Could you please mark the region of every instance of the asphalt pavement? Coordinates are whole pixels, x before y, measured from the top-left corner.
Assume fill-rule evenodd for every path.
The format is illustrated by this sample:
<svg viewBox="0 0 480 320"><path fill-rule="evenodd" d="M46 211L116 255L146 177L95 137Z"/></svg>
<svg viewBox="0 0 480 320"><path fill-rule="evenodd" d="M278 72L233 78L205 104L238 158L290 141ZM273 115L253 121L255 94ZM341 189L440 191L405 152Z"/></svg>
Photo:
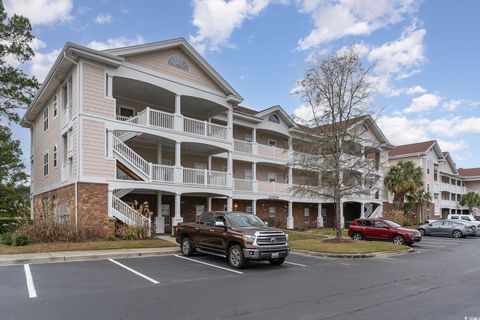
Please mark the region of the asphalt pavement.
<svg viewBox="0 0 480 320"><path fill-rule="evenodd" d="M458 239L424 237L423 241L415 245L416 253L386 257L359 259L334 259L291 254L283 266L271 266L267 263L251 263L247 268L240 270L231 269L223 258L199 255L188 258L178 255L41 264L19 265L0 267L0 319L248 319L451 319L480 318L479 290L480 284L480 238Z"/></svg>

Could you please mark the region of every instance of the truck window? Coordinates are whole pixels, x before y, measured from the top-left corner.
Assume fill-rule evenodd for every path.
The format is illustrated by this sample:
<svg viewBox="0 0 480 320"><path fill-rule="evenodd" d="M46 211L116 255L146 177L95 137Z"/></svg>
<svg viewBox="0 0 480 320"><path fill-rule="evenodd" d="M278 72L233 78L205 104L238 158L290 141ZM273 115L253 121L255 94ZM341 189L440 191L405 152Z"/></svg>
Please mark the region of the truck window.
<svg viewBox="0 0 480 320"><path fill-rule="evenodd" d="M222 215L216 215L215 220L215 221L219 221L224 223L225 226L226 224L226 220L224 216Z"/></svg>
<svg viewBox="0 0 480 320"><path fill-rule="evenodd" d="M214 215L213 213L209 212L205 213L203 213L200 220L200 224L213 225Z"/></svg>

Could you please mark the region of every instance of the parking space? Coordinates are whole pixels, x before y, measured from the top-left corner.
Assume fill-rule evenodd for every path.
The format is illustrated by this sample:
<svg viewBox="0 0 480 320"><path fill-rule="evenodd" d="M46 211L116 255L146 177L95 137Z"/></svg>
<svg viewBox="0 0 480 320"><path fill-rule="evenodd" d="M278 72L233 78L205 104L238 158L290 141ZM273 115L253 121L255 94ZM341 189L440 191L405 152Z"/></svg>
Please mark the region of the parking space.
<svg viewBox="0 0 480 320"><path fill-rule="evenodd" d="M480 246L480 238L478 237L457 238L441 237L423 236L421 242L413 244L412 247L413 248L432 250L438 250L454 248L458 246L462 246L474 243L478 243Z"/></svg>
<svg viewBox="0 0 480 320"><path fill-rule="evenodd" d="M208 280L220 280L268 272L288 272L294 269L301 269L319 263L318 259L297 255L290 255L283 266L272 266L267 262L251 262L246 269L238 270L232 269L224 258L198 254L188 258L178 255L89 261L11 266L0 267L0 303L19 299L44 298L53 298L66 295L96 294L106 292L132 290L152 286Z"/></svg>

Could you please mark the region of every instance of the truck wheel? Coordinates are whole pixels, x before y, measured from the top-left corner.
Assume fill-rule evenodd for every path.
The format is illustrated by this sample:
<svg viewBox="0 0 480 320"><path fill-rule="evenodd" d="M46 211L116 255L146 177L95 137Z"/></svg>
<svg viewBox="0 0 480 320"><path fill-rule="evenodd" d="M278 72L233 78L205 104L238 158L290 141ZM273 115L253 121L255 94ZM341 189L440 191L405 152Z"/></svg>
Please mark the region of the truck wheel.
<svg viewBox="0 0 480 320"><path fill-rule="evenodd" d="M182 252L184 256L191 256L193 253L193 248L189 237L185 237L182 239L181 248Z"/></svg>
<svg viewBox="0 0 480 320"><path fill-rule="evenodd" d="M285 260L285 258L279 258L277 259L270 259L269 262L271 265L276 265L278 266L283 264Z"/></svg>
<svg viewBox="0 0 480 320"><path fill-rule="evenodd" d="M228 261L230 266L236 269L240 269L244 267L245 261L242 247L239 245L234 245L230 247L228 254Z"/></svg>

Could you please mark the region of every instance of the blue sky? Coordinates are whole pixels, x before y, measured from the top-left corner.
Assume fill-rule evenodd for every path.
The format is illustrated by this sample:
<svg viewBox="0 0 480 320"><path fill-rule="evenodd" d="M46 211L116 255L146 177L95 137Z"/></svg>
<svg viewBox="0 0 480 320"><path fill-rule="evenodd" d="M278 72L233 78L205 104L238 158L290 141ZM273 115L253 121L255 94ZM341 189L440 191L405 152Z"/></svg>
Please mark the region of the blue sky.
<svg viewBox="0 0 480 320"><path fill-rule="evenodd" d="M458 167L480 166L480 149L477 144L480 133L480 93L477 73L480 68L478 31L480 24L477 14L480 10L480 2L473 0L454 1L412 0L224 0L128 1L20 0L5 0L7 12L22 14L31 19L36 40L33 44L36 54L33 61L20 67L42 80L63 44L70 41L100 49L161 40L182 36L189 40L244 98L243 106L261 109L280 104L290 113L309 118L310 111L291 93L314 57L322 58L352 45L367 65L375 64L371 77L377 88L375 104L382 113L379 123L392 144L410 143L428 139L437 139L444 151L451 151ZM21 139L26 159L29 153L28 131L14 126L14 133Z"/></svg>

